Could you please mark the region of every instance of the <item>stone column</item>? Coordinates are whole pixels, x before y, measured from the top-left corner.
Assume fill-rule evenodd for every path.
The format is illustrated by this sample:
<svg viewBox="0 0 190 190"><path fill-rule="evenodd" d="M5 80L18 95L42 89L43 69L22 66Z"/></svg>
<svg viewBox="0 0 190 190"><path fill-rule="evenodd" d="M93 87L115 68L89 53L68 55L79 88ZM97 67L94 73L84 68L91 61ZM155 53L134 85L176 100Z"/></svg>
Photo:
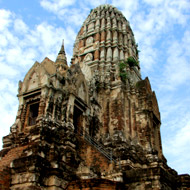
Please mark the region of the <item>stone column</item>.
<svg viewBox="0 0 190 190"><path fill-rule="evenodd" d="M112 20L113 26L112 24L112 28L117 28L117 22L115 16Z"/></svg>
<svg viewBox="0 0 190 190"><path fill-rule="evenodd" d="M118 35L117 31L114 31L113 34L113 43L117 43L118 39Z"/></svg>
<svg viewBox="0 0 190 190"><path fill-rule="evenodd" d="M110 46L107 50L106 61L112 61L112 48Z"/></svg>
<svg viewBox="0 0 190 190"><path fill-rule="evenodd" d="M114 50L113 55L113 61L117 61L119 58L119 52L117 46Z"/></svg>
<svg viewBox="0 0 190 190"><path fill-rule="evenodd" d="M101 42L104 42L106 38L106 33L107 32L103 31L101 33Z"/></svg>
<svg viewBox="0 0 190 190"><path fill-rule="evenodd" d="M109 30L107 31L106 42L108 42L112 40L112 38L111 31Z"/></svg>
<svg viewBox="0 0 190 190"><path fill-rule="evenodd" d="M107 26L106 24L107 28L109 28L111 27L111 18L109 17L107 17Z"/></svg>
<svg viewBox="0 0 190 190"><path fill-rule="evenodd" d="M102 48L101 49L100 57L101 61L105 61L105 48L104 47Z"/></svg>
<svg viewBox="0 0 190 190"><path fill-rule="evenodd" d="M95 29L99 29L100 23L100 19L97 19L95 25Z"/></svg>
<svg viewBox="0 0 190 190"><path fill-rule="evenodd" d="M124 55L123 50L120 50L120 53L119 60L123 60L122 61L124 60Z"/></svg>
<svg viewBox="0 0 190 190"><path fill-rule="evenodd" d="M100 40L100 33L99 32L95 34L95 42L99 42Z"/></svg>
<svg viewBox="0 0 190 190"><path fill-rule="evenodd" d="M95 60L99 60L99 50L97 49L94 54L94 58Z"/></svg>
<svg viewBox="0 0 190 190"><path fill-rule="evenodd" d="M101 23L101 29L104 29L105 27L105 18L102 18Z"/></svg>

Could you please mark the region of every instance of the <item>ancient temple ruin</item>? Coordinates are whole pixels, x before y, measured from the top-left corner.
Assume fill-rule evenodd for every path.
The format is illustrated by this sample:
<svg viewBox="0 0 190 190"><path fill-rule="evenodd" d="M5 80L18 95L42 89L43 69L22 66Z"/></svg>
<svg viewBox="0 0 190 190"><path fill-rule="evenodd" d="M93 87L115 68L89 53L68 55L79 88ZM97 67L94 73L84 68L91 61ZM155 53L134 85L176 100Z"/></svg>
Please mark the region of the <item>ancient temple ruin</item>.
<svg viewBox="0 0 190 190"><path fill-rule="evenodd" d="M3 148L0 154L0 189L5 190L101 190L153 190L183 190L190 189L190 175L178 175L176 171L169 167L163 153L160 132L161 119L156 96L152 89L148 78L142 79L141 76L137 45L128 21L118 9L109 5L102 5L93 9L83 24L76 38L71 65L68 65L63 44L55 62L46 57L41 63L36 62L28 72L22 82L20 80L18 92L19 106L15 122L11 127L9 134L3 138Z"/></svg>

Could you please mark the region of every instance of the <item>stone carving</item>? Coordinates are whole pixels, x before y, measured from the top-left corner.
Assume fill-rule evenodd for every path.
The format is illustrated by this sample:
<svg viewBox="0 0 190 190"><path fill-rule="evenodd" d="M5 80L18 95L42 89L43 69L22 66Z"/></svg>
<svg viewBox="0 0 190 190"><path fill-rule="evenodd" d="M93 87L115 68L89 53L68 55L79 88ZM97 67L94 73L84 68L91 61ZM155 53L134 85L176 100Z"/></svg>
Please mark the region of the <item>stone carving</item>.
<svg viewBox="0 0 190 190"><path fill-rule="evenodd" d="M90 80L92 76L91 71L89 67L86 63L83 62L80 64L81 70L83 73L87 81L89 81Z"/></svg>
<svg viewBox="0 0 190 190"><path fill-rule="evenodd" d="M95 30L94 29L94 23L90 23L88 26L88 32Z"/></svg>
<svg viewBox="0 0 190 190"><path fill-rule="evenodd" d="M81 99L85 101L86 97L85 99L85 92L86 94L84 84L82 83L79 88L78 91L78 95Z"/></svg>
<svg viewBox="0 0 190 190"><path fill-rule="evenodd" d="M86 46L88 46L92 44L93 42L93 37L88 37L90 38L87 38L86 42Z"/></svg>
<svg viewBox="0 0 190 190"><path fill-rule="evenodd" d="M84 62L87 62L92 61L93 57L92 53L88 53L84 58Z"/></svg>

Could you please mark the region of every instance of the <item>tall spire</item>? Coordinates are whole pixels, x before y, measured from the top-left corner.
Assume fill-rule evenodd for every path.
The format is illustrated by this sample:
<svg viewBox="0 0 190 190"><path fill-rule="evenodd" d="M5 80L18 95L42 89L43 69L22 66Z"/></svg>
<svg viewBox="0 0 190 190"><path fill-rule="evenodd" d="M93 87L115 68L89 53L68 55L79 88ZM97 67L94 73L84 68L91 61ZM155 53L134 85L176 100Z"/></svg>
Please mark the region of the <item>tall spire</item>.
<svg viewBox="0 0 190 190"><path fill-rule="evenodd" d="M63 39L61 48L56 59L56 64L60 64L67 65L67 60L64 48L64 41Z"/></svg>
<svg viewBox="0 0 190 190"><path fill-rule="evenodd" d="M62 45L57 57L55 62L57 70L57 72L62 73L60 74L64 74L67 70L68 69L67 60L64 48L64 39L62 42Z"/></svg>
<svg viewBox="0 0 190 190"><path fill-rule="evenodd" d="M141 80L140 67L138 59L138 51L134 36L128 22L122 13L116 8L109 4L105 4L93 9L83 24L80 31L77 36L75 41L73 53L73 63L79 62L81 68L85 67L84 71L83 75L84 74L87 80L91 80L96 70L102 84L106 83L108 87L116 84L117 83L120 88L120 82L125 81L129 81L128 77L124 80L121 76L119 69L119 63L124 63L123 65L124 69L128 76L134 76L130 78L130 82L135 83L140 80ZM91 72L91 76L86 70L87 66ZM132 60L132 64L128 62ZM108 1L105 2L108 3Z"/></svg>

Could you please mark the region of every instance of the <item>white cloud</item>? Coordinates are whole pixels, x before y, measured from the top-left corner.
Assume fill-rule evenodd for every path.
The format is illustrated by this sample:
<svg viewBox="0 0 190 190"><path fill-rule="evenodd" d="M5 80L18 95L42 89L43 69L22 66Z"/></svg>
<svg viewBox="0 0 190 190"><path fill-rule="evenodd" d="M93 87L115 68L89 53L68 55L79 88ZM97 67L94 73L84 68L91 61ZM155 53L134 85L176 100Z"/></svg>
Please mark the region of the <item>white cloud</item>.
<svg viewBox="0 0 190 190"><path fill-rule="evenodd" d="M66 23L71 24L71 23L77 25L81 25L84 19L85 14L86 15L84 10L78 9L72 7L70 6L76 3L78 3L74 0L69 0L71 1L63 0L41 0L40 3L40 4L44 9L49 11L50 12L54 13L58 18L65 21ZM65 18L66 16L66 20Z"/></svg>
<svg viewBox="0 0 190 190"><path fill-rule="evenodd" d="M28 31L28 26L20 19L16 19L14 22L14 30L19 33L22 34L29 32Z"/></svg>
<svg viewBox="0 0 190 190"><path fill-rule="evenodd" d="M66 1L62 1L52 0L54 1L46 0L41 0L40 5L46 10L55 14L59 19L64 21L65 24L72 25L73 27L76 26L78 27L81 26L86 17L89 12L89 6L87 9L87 7L84 3L76 2L74 1L76 0ZM76 4L78 3L80 5L77 5L81 7L79 8L81 9L73 7L70 5ZM90 3L92 3L91 1Z"/></svg>
<svg viewBox="0 0 190 190"><path fill-rule="evenodd" d="M64 8L68 6L73 5L75 2L75 0L68 0L70 1L66 0L41 0L40 3L42 7L46 9L55 13L55 12L59 11Z"/></svg>
<svg viewBox="0 0 190 190"><path fill-rule="evenodd" d="M105 4L109 1L105 0L95 0L97 1L91 0L86 0L84 1L86 5L89 4L94 8L95 8L100 5Z"/></svg>
<svg viewBox="0 0 190 190"><path fill-rule="evenodd" d="M166 145L164 149L165 151L165 156L166 154L168 158L173 158L173 161L169 161L169 163L168 163L171 167L175 167L179 173L183 173L190 170L190 168L189 164L187 165L188 161L189 163L190 156L189 151L190 153L190 139L189 141L190 133L190 120L187 120L184 123L183 121L181 125L179 120L178 123L180 125L180 129L174 134L169 136L168 139L169 140L165 142L166 144L164 145ZM190 115L188 115L187 119L190 117Z"/></svg>
<svg viewBox="0 0 190 190"><path fill-rule="evenodd" d="M0 46L3 47L7 46L7 42L8 44L6 37L4 35L0 34L0 43L1 41Z"/></svg>
<svg viewBox="0 0 190 190"><path fill-rule="evenodd" d="M2 45L0 45L1 65L4 61L8 64L7 67L11 67L11 65L30 65L35 62L36 58L42 59L46 56L50 55L52 56L48 58L52 58L54 60L58 50L61 44L61 39L66 38L68 30L72 37L73 42L73 36L75 34L71 28L66 28L66 30L51 25L45 22L37 25L33 30L28 30L28 26L21 20L12 18L12 25L7 25L4 31L0 32L0 39L2 39ZM16 27L19 22L21 31ZM71 42L71 40L66 40L67 44ZM24 31L21 36L19 32ZM69 45L72 47L72 43Z"/></svg>
<svg viewBox="0 0 190 190"><path fill-rule="evenodd" d="M161 83L159 84L162 89L164 88L170 90L175 90L178 86L183 84L185 83L189 83L190 81L190 71L189 73L190 67L190 31L186 31L181 41L177 40L173 40L170 45L167 52L168 56L167 63L165 66L164 70L163 77L164 80L161 80Z"/></svg>
<svg viewBox="0 0 190 190"><path fill-rule="evenodd" d="M139 1L137 0L112 0L112 4L117 7L121 9L123 14L124 14L127 19L127 20L131 20L131 19L135 14L139 7Z"/></svg>
<svg viewBox="0 0 190 190"><path fill-rule="evenodd" d="M22 49L18 46L19 47L14 47L10 49L7 50L6 55L6 62L8 62L10 64L19 64L18 61L19 63L19 59L22 59L17 55L22 55Z"/></svg>
<svg viewBox="0 0 190 190"><path fill-rule="evenodd" d="M68 15L68 20L67 22L68 24L71 23L78 27L81 27L89 12L89 8L88 10L84 9L84 10L75 9L71 9L70 11L69 9L70 13ZM79 31L79 28L78 29Z"/></svg>
<svg viewBox="0 0 190 190"><path fill-rule="evenodd" d="M7 66L5 62L1 62L0 60L0 75L2 76L11 77L11 78L15 77L18 73L18 72L15 68L8 65Z"/></svg>
<svg viewBox="0 0 190 190"><path fill-rule="evenodd" d="M170 140L177 143L176 144L175 146L173 145L172 149L169 150L169 153L171 153L175 155L173 156L177 155L181 155L181 153L185 152L189 152L190 150L190 139L189 141L190 133L190 121L182 128L181 128L174 138L174 139Z"/></svg>
<svg viewBox="0 0 190 190"><path fill-rule="evenodd" d="M164 2L164 0L153 0L155 1L149 0L143 0L144 2L148 4L153 6L157 6Z"/></svg>
<svg viewBox="0 0 190 190"><path fill-rule="evenodd" d="M0 100L1 104L0 109L0 133L1 137L4 136L8 135L10 130L10 127L13 123L16 117L16 113L18 104L18 101L16 97L15 96L16 92L15 85L14 83L6 79L2 79L4 80L0 80ZM1 150L2 143L0 139L0 148Z"/></svg>
<svg viewBox="0 0 190 190"><path fill-rule="evenodd" d="M60 38L62 35L63 30L61 29L57 29L50 25L46 23L42 23L38 25L37 25L36 29L31 32L33 33L29 34L29 41L30 37L36 38L35 39L35 46L38 46L40 49L40 45L41 46L45 48L45 52L51 48L55 43L56 41L56 44L58 39L60 42Z"/></svg>
<svg viewBox="0 0 190 190"><path fill-rule="evenodd" d="M5 90L6 91L7 91L15 95L17 92L17 86L18 88L17 83L15 86L15 82L12 80L13 81L8 80L10 79L4 78L0 80L0 92ZM16 83L18 82L17 80Z"/></svg>
<svg viewBox="0 0 190 190"><path fill-rule="evenodd" d="M6 29L11 23L11 17L10 19L11 15L11 12L3 9L0 9L0 31L2 31Z"/></svg>
<svg viewBox="0 0 190 190"><path fill-rule="evenodd" d="M148 45L141 45L141 49L144 51L140 52L140 56L139 56L141 61L143 64L144 69L147 71L152 69L154 64L156 64L157 52L157 50L152 47Z"/></svg>
<svg viewBox="0 0 190 190"><path fill-rule="evenodd" d="M0 111L3 116L4 117L0 116L1 121L0 125L1 123L0 130L1 137L0 140L0 150L2 146L2 140L1 138L8 135L10 130L10 126L12 125L14 120L15 120L16 114L17 107L15 107L16 109L13 109L15 110L10 112L8 111L3 107L4 108L0 108ZM3 101L5 101L4 99ZM12 106L14 106L13 104Z"/></svg>

